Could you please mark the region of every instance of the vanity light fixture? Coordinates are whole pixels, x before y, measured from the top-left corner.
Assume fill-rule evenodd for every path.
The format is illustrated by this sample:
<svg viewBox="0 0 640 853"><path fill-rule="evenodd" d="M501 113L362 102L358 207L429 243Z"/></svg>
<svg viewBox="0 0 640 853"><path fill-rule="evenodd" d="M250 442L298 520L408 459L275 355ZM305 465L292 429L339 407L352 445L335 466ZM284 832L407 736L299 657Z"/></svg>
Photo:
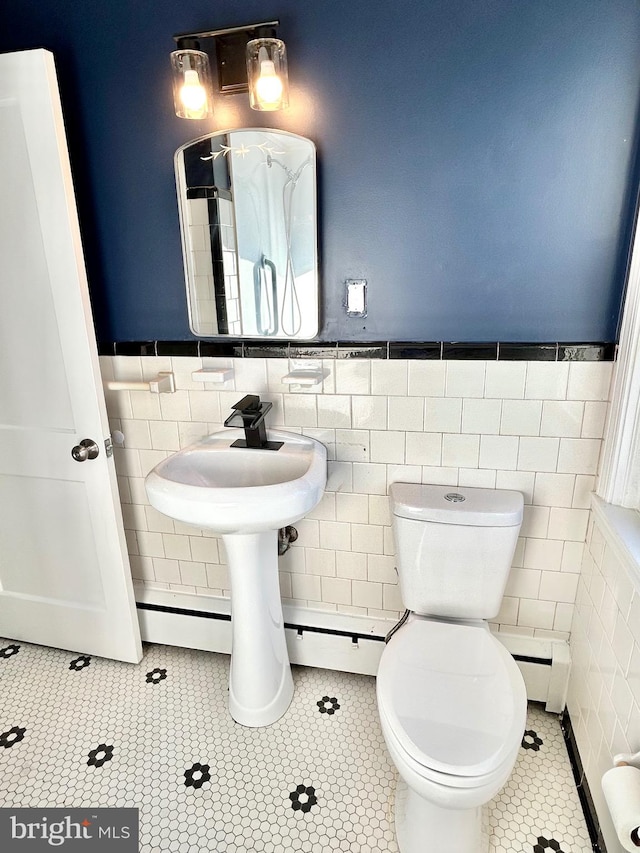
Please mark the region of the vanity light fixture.
<svg viewBox="0 0 640 853"><path fill-rule="evenodd" d="M178 47L171 55L173 74L174 105L177 117L193 119L202 119L212 115L212 102L208 54L199 47L202 42L210 39L214 41L219 91L222 95L249 92L251 108L263 111L278 110L288 106L288 79L286 49L284 42L276 37L276 29L279 24L278 20L239 27L177 35L173 37Z"/></svg>

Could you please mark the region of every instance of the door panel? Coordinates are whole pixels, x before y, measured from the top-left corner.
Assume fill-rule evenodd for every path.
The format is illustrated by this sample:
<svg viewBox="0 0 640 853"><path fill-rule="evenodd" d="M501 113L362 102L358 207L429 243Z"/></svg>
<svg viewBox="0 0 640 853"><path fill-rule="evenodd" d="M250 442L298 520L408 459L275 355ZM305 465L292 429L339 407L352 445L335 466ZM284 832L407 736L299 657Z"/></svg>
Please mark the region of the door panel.
<svg viewBox="0 0 640 853"><path fill-rule="evenodd" d="M57 602L63 601L91 605L104 610L104 594L100 574L94 558L94 542L86 488L83 482L69 480L3 476L0 482L0 505L4 508L0 518L0 540L8 546L3 555L1 583L3 593L14 593L30 595ZM59 534L67 529L69 517L73 519L74 528L72 544ZM38 536L33 536L34 523L38 529Z"/></svg>
<svg viewBox="0 0 640 853"><path fill-rule="evenodd" d="M129 661L141 660L141 645L113 461L106 453L104 441L109 434L74 197L53 59L46 50L0 55L0 303L4 307L0 313L0 636ZM96 459L78 462L72 458L71 449L86 437L95 441L100 449Z"/></svg>
<svg viewBox="0 0 640 853"><path fill-rule="evenodd" d="M41 423L41 393L43 385L48 384L51 389L48 417L50 426L73 431L74 425L48 271L21 112L17 101L0 102L0 196L4 202L0 206L0 242L2 246L3 281L8 285L2 289L3 310L0 314L0 365L11 365L11 370L0 370L0 422L6 425L35 426ZM46 357L39 360L15 357L24 350L25 340L35 340Z"/></svg>

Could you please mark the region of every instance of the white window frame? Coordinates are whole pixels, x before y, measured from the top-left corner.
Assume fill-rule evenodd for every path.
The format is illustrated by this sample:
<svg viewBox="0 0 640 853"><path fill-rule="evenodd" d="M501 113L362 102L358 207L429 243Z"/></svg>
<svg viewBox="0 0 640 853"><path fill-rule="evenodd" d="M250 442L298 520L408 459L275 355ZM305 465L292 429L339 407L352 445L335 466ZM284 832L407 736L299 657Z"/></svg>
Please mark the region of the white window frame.
<svg viewBox="0 0 640 853"><path fill-rule="evenodd" d="M640 506L640 228L636 225L622 318L617 357L612 380L610 409L602 454L602 461L597 493L607 503L638 510Z"/></svg>

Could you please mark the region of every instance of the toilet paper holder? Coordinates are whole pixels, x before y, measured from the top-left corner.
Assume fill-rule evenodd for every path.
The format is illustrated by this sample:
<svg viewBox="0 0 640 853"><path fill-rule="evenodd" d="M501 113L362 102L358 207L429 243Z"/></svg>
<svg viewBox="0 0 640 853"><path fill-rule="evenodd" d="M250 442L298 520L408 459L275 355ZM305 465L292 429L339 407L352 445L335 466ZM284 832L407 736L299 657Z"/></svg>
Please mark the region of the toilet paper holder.
<svg viewBox="0 0 640 853"><path fill-rule="evenodd" d="M640 752L635 753L620 753L613 756L613 767L604 773L601 781L602 789L613 823L614 828L623 849L627 851L636 851L640 846Z"/></svg>

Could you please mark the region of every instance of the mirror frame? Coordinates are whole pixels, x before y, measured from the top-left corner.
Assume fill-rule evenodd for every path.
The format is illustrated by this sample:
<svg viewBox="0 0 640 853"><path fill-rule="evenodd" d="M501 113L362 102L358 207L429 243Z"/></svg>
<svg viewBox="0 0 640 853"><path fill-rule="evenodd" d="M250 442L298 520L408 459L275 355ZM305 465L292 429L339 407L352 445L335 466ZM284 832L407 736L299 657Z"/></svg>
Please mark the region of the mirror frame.
<svg viewBox="0 0 640 853"><path fill-rule="evenodd" d="M193 335L198 338L218 340L229 340L290 341L308 341L317 340L321 323L321 297L319 251L319 229L317 174L317 147L313 141L296 133L269 127L238 127L214 131L190 140L178 148L174 155L174 165L181 238L181 244L188 313L189 327ZM315 322L315 329L312 335L252 334L242 334L224 333L204 334L195 330L192 302L195 298L192 280L192 267L189 259L191 248L187 230L189 226L183 205L187 199L187 186L183 153L191 146L201 141L245 131L256 133L271 133L303 140L311 146L313 161L313 182L311 202L314 220L314 231L313 250L315 266L316 299ZM236 265L238 262L238 255L236 247Z"/></svg>

